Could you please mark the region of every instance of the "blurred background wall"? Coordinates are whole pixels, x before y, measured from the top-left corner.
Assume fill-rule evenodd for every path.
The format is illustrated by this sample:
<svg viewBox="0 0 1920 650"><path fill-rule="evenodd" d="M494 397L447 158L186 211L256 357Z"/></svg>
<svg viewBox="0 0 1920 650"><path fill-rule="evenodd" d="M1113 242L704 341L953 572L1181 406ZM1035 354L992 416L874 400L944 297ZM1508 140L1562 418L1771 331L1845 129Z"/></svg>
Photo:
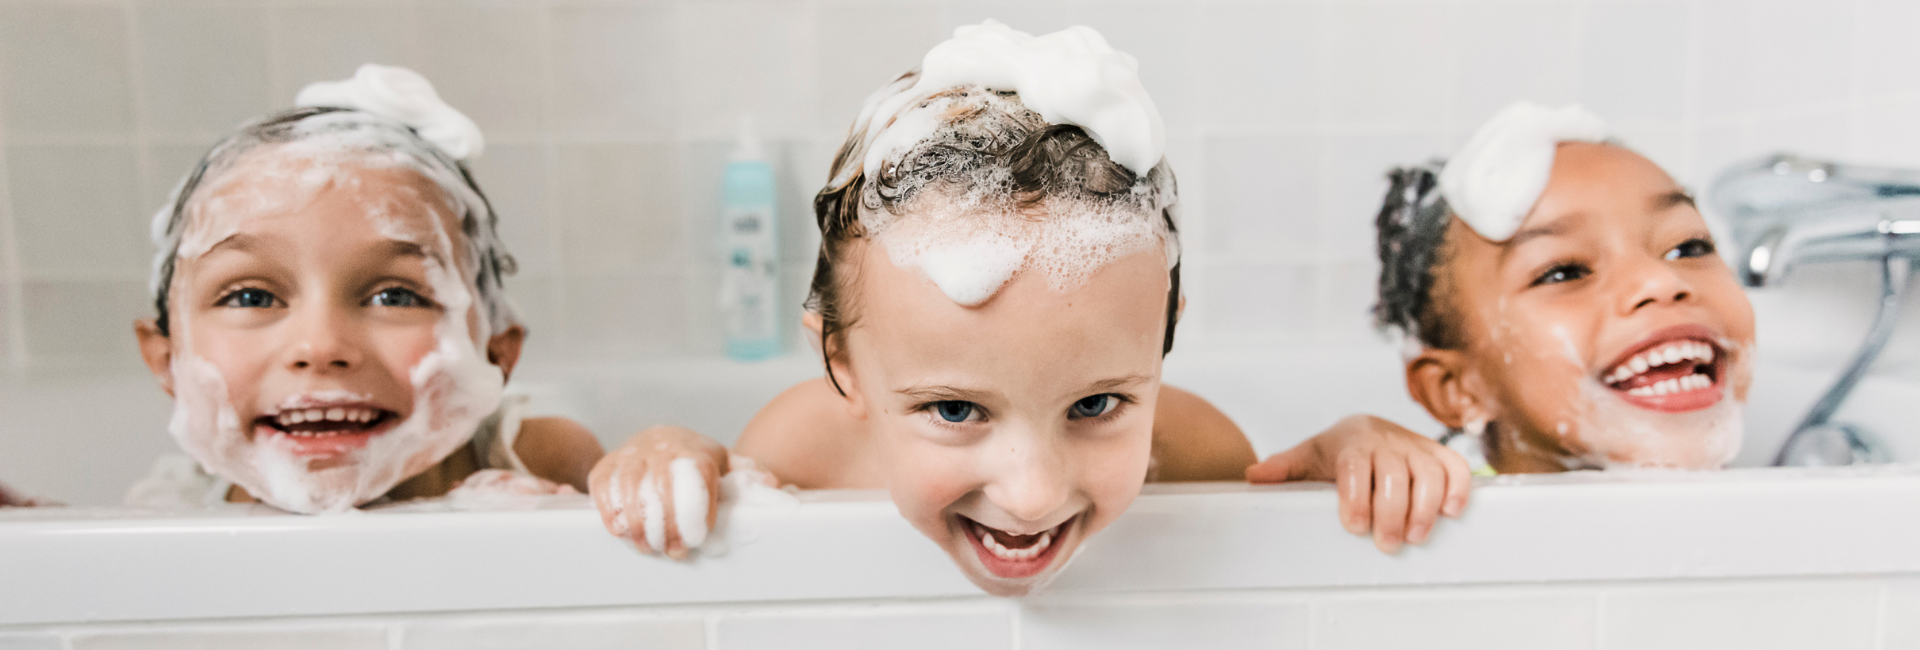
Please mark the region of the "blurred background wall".
<svg viewBox="0 0 1920 650"><path fill-rule="evenodd" d="M1580 0L1363 2L827 0L356 1L0 0L0 477L49 474L50 459L102 458L122 473L170 445L162 433L167 403L138 362L130 322L149 315L147 223L170 189L210 144L247 118L285 107L305 82L346 77L363 61L414 67L485 130L489 147L473 170L502 213L503 234L522 269L508 284L531 324L530 360L687 364L720 356L714 235L719 176L739 118L750 113L776 154L790 323L811 270L816 240L808 203L863 99L958 26L992 17L1034 34L1086 23L1140 60L1142 77L1168 122L1169 158L1181 181L1189 311L1180 331L1183 350L1387 344L1367 327L1375 271L1371 223L1387 166L1444 155L1508 101L1580 102L1611 121L1620 137L1698 191L1727 163L1779 150L1857 162L1920 166L1920 4L1907 0ZM1863 332L1874 290L1868 266L1809 269L1789 287L1755 294L1764 350L1833 365ZM1908 318L1887 366L1920 360L1919 321ZM610 429L646 424L641 408Z"/></svg>

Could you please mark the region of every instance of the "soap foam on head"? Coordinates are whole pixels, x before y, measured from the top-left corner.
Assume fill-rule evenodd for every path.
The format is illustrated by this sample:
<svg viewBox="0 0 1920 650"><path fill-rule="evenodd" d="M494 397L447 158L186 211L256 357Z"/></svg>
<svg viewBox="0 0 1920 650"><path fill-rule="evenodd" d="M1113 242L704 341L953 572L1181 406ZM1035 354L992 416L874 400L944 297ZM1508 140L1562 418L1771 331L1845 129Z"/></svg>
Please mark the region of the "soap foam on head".
<svg viewBox="0 0 1920 650"><path fill-rule="evenodd" d="M1179 248L1167 218L1176 195L1169 172L1161 161L1165 135L1157 112L1139 82L1133 58L1110 48L1097 32L1082 26L1036 38L992 21L956 30L954 38L930 50L921 67L870 97L853 131L862 136L843 153L832 187L849 183L856 172L866 175L859 218L863 232L885 246L894 265L920 270L957 304L981 305L1024 268L1043 271L1056 289L1071 289L1113 259L1161 245L1170 269L1179 260ZM1099 196L1065 187L1037 200L1016 198L1008 162L988 153L1008 150L1051 125L1076 125L1134 178L1131 190Z"/></svg>
<svg viewBox="0 0 1920 650"><path fill-rule="evenodd" d="M1476 131L1460 152L1448 161L1438 177L1441 193L1455 214L1480 235L1492 241L1505 241L1515 233L1548 183L1558 143L1565 142L1601 142L1607 138L1607 128L1602 120L1574 104L1554 109L1527 102L1515 102L1499 112Z"/></svg>

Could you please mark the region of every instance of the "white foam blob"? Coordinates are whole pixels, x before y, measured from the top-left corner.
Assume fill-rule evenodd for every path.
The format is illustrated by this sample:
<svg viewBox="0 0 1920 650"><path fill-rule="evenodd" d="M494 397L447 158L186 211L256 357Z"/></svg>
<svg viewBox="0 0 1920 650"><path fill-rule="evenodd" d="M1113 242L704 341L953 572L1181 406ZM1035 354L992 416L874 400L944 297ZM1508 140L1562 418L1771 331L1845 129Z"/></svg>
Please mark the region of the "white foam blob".
<svg viewBox="0 0 1920 650"><path fill-rule="evenodd" d="M956 27L953 38L935 46L923 57L919 79L913 86L863 110L868 146L863 168L868 177L876 176L885 159L929 134L933 127L924 119L895 119L903 110L939 91L974 84L992 90L1017 92L1024 103L1051 124L1077 124L1106 149L1113 160L1143 177L1160 161L1165 147L1164 125L1153 102L1138 79L1138 64L1131 55L1114 50L1098 32L1083 25L1036 37L990 19L980 24ZM900 129L905 133L882 141L877 137L882 130Z"/></svg>
<svg viewBox="0 0 1920 650"><path fill-rule="evenodd" d="M359 67L354 76L346 80L312 83L303 88L296 97L294 105L349 108L384 116L412 127L423 138L456 159L466 160L478 157L484 150L484 139L477 125L465 115L442 100L427 79L410 69L368 63Z"/></svg>
<svg viewBox="0 0 1920 650"><path fill-rule="evenodd" d="M650 548L656 552L665 552L665 521L663 499L653 474L649 472L643 478L639 487L639 496L643 517L643 533Z"/></svg>
<svg viewBox="0 0 1920 650"><path fill-rule="evenodd" d="M681 539L688 549L698 548L705 542L708 533L707 516L710 496L704 476L694 458L680 457L670 462L669 466L675 514L675 523Z"/></svg>
<svg viewBox="0 0 1920 650"><path fill-rule="evenodd" d="M1576 435L1588 450L1582 459L1588 467L1615 468L1658 468L1700 470L1721 469L1737 455L1743 442L1743 404L1729 394L1719 402L1707 408L1681 413L1662 413L1634 406L1594 379L1582 380L1581 393L1593 407L1579 419Z"/></svg>
<svg viewBox="0 0 1920 650"><path fill-rule="evenodd" d="M1601 142L1608 136L1605 122L1577 105L1550 108L1529 102L1516 102L1501 110L1477 130L1460 152L1447 162L1439 177L1440 191L1455 214L1480 235L1492 241L1505 241L1515 233L1548 183L1558 143L1565 142Z"/></svg>

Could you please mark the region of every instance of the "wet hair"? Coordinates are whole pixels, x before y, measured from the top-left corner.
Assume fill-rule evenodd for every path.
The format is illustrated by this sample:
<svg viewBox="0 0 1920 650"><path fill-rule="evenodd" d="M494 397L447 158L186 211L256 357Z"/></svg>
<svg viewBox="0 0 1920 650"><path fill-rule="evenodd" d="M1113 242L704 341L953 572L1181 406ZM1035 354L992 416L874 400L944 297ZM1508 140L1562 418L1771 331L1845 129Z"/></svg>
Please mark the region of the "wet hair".
<svg viewBox="0 0 1920 650"><path fill-rule="evenodd" d="M1396 329L1432 348L1457 349L1465 343L1448 300L1449 291L1443 275L1435 272L1446 264L1452 252L1446 237L1452 221L1452 211L1438 189L1438 173L1444 163L1436 161L1423 165L1392 169L1387 175L1390 185L1376 220L1378 253L1381 263L1377 302L1373 309L1376 326L1382 329Z"/></svg>
<svg viewBox="0 0 1920 650"><path fill-rule="evenodd" d="M917 197L930 190L952 198L984 195L1012 197L1012 209L1023 211L1060 204L1157 211L1171 256L1178 250L1176 220L1177 187L1170 167L1162 160L1143 177L1112 160L1105 149L1078 125L1054 125L1020 103L1015 93L960 86L936 95L952 102L935 133L889 159L874 178L863 172L868 114L855 123L834 161L829 184L814 197L814 210L822 240L805 308L821 318L821 353L830 360L857 316L846 292L850 276L847 252L854 241L870 235L861 214L899 215L909 210ZM1176 256L1170 268L1163 355L1172 349L1180 294L1180 266ZM869 100L869 109L892 90L906 89L918 78L918 70L909 72ZM840 389L828 363L829 380Z"/></svg>
<svg viewBox="0 0 1920 650"><path fill-rule="evenodd" d="M411 128L391 119L356 110L330 107L303 107L277 112L249 123L213 147L173 191L166 205L154 216L151 234L157 249L150 286L157 312L156 327L162 335L169 335L169 296L181 239L188 226L199 188L229 171L244 155L266 146L330 136L352 136L350 150L358 154L393 155L440 186L458 215L465 241L475 304L480 307L492 332L499 333L520 322L504 291L503 278L516 272L516 263L499 239L495 211L465 165L426 140Z"/></svg>

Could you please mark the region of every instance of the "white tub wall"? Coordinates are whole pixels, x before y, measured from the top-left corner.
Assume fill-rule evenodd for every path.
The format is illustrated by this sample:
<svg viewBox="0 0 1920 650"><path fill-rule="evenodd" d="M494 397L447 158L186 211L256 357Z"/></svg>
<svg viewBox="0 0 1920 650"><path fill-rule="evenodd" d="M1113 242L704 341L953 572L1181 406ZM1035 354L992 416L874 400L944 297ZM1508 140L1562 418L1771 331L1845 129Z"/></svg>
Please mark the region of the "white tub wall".
<svg viewBox="0 0 1920 650"><path fill-rule="evenodd" d="M387 650L436 650L546 647L667 650L844 649L1013 650L1160 648L1247 648L1330 650L1410 647L1485 650L1704 650L1718 648L1745 650L1894 650L1920 647L1920 579L1910 575L1849 577L1367 589L1284 590L1031 598L1023 602L980 597L924 600L526 611L424 615L269 619L59 626L28 631L0 629L0 647L9 650L100 650L126 648L248 649L261 647Z"/></svg>
<svg viewBox="0 0 1920 650"><path fill-rule="evenodd" d="M563 0L333 2L0 0L0 368L0 479L74 503L110 504L152 451L163 449L164 397L143 376L128 323L148 315L146 220L198 154L239 121L285 104L302 82L344 76L366 59L417 67L489 133L489 150L474 172L502 211L504 234L524 270L508 284L531 325L526 384L565 384L577 362L617 366L616 376L691 364L691 375L722 383L751 373L706 369L719 352L710 230L720 164L739 112L755 111L779 171L789 316L803 293L816 241L807 203L862 96L911 64L954 26L994 15L1032 32L1085 22L1141 58L1143 79L1161 102L1183 191L1186 289L1191 301L1169 372L1180 378L1183 355L1372 345L1355 358L1393 359L1364 326L1374 273L1370 225L1385 166L1446 152L1509 98L1581 102L1612 119L1624 138L1698 190L1724 163L1775 150L1920 167L1920 73L1913 70L1920 10L1898 0L1593 0L1269 3L1204 0L970 2ZM1782 289L1754 293L1766 355L1831 367L1864 330L1872 301L1871 268L1806 269ZM737 398L691 399L692 392L551 394L552 410L578 414L611 442L653 421L679 421L729 439L767 388L753 378ZM1336 417L1326 406L1347 403L1426 423L1392 384L1307 403L1310 415L1282 414L1250 395L1229 406L1268 451ZM1909 314L1883 365L1920 376L1920 314ZM1316 387L1318 368L1276 367L1276 387ZM768 373L781 381L806 369L796 361Z"/></svg>

